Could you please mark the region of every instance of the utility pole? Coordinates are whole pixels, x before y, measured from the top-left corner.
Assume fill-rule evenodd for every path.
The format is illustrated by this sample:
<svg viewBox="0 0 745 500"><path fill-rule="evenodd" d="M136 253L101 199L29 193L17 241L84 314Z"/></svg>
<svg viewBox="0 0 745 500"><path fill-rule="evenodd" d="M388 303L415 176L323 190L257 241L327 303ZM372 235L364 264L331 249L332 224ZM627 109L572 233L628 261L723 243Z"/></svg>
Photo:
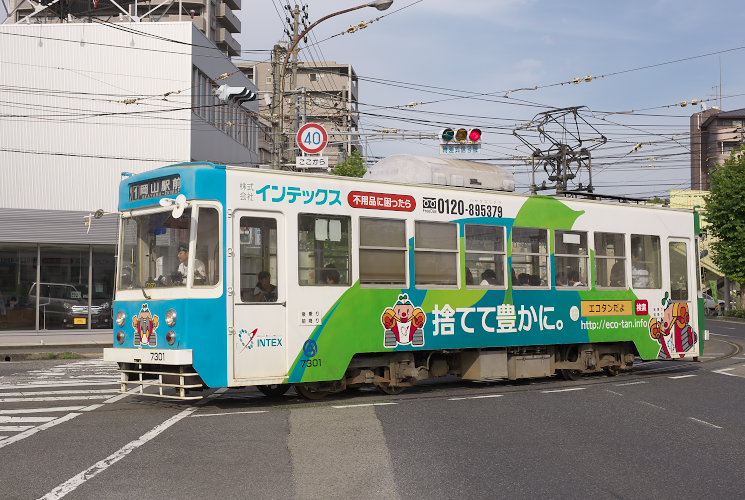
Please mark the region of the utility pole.
<svg viewBox="0 0 745 500"><path fill-rule="evenodd" d="M281 45L275 44L273 48L272 59L272 90L271 113L271 169L281 169L283 155L281 151L283 139L283 132L281 129L281 123L280 114L282 110L281 102L283 98L281 94L280 70L281 62L281 56L283 49Z"/></svg>

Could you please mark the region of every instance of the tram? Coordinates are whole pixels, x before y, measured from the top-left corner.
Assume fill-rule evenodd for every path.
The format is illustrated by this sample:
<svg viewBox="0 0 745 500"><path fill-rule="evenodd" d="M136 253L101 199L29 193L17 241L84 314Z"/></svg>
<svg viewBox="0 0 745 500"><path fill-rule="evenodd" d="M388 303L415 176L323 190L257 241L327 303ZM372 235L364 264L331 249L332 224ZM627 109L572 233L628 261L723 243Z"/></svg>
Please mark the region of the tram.
<svg viewBox="0 0 745 500"><path fill-rule="evenodd" d="M119 363L122 392L135 388L144 395L181 399L199 399L204 388L256 386L267 395L283 394L292 384L301 395L311 399L367 384L393 395L422 380L451 374L469 380L515 379L559 375L573 381L587 373L604 371L610 376L631 368L635 359L699 360L706 335L697 264L698 214L693 211L654 206L515 194L511 176L493 165L463 162L397 155L383 160L361 179L199 163L173 165L125 178L120 185L120 225L113 347L104 350L104 359Z"/></svg>

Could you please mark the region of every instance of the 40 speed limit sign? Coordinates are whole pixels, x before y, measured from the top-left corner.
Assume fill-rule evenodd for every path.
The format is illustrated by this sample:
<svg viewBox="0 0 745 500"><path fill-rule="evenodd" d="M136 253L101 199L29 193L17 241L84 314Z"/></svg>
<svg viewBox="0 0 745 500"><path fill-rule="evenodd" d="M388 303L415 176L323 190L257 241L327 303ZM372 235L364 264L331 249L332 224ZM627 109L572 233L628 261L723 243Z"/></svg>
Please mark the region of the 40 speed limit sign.
<svg viewBox="0 0 745 500"><path fill-rule="evenodd" d="M328 142L328 133L322 125L315 123L308 123L301 127L298 132L296 138L297 143L300 149L306 153L311 154L319 153L324 150Z"/></svg>

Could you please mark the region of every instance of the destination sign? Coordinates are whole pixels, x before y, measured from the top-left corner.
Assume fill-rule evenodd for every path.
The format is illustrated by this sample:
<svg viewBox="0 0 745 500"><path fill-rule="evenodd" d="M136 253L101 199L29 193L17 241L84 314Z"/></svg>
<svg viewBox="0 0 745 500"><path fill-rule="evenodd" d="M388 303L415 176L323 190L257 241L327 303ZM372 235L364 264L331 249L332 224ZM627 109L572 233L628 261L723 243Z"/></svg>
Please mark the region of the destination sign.
<svg viewBox="0 0 745 500"><path fill-rule="evenodd" d="M180 175L177 174L168 176L156 178L145 181L130 184L129 189L129 201L137 201L159 197L176 195L180 193L181 185Z"/></svg>

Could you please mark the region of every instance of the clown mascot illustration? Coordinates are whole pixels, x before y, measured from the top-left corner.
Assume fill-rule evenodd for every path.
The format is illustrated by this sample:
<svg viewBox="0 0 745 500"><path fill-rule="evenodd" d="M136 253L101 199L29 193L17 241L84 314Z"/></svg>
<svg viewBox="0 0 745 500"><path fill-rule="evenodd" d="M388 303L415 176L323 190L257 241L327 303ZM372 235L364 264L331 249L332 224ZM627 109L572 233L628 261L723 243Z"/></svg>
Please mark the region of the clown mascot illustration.
<svg viewBox="0 0 745 500"><path fill-rule="evenodd" d="M683 357L687 351L691 350L697 341L697 335L689 323L690 317L688 304L680 302L673 303L667 292L662 301L664 310L662 319L652 318L649 323L650 334L652 338L660 342L662 348L658 357L662 359L673 358L674 354Z"/></svg>
<svg viewBox="0 0 745 500"><path fill-rule="evenodd" d="M132 322L135 332L135 344L148 345L155 348L157 342L156 335L156 331L159 325L159 317L152 314L147 303L144 303L138 315L133 316L133 320Z"/></svg>
<svg viewBox="0 0 745 500"><path fill-rule="evenodd" d="M381 318L382 323L385 328L384 341L385 348L393 348L401 344L409 344L416 347L424 345L424 332L423 327L426 322L426 315L421 307L415 307L409 299L408 294L400 294L394 307L386 308Z"/></svg>

